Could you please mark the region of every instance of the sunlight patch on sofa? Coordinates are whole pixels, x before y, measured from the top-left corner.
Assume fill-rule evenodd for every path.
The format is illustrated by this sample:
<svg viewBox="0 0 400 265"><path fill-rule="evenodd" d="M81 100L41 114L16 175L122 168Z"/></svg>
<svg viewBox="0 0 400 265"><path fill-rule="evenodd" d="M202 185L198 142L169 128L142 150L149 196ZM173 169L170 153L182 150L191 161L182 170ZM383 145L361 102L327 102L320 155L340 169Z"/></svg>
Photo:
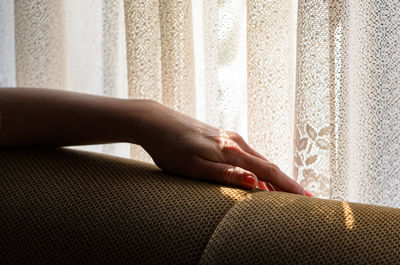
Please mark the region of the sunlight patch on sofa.
<svg viewBox="0 0 400 265"><path fill-rule="evenodd" d="M229 197L234 200L236 201L240 201L243 197L247 195L247 192L245 191L232 188L226 187L221 187L219 188L222 195Z"/></svg>
<svg viewBox="0 0 400 265"><path fill-rule="evenodd" d="M353 213L350 206L347 202L342 202L343 209L344 213L344 219L346 227L346 229L351 230L354 228L354 218Z"/></svg>

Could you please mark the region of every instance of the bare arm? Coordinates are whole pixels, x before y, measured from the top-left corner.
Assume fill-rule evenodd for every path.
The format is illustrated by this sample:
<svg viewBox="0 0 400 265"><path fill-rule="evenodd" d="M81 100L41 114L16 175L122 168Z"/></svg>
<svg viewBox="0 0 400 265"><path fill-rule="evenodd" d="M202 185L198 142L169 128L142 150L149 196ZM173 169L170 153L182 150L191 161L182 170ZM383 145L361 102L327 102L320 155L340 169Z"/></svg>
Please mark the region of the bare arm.
<svg viewBox="0 0 400 265"><path fill-rule="evenodd" d="M251 189L257 186L266 189L264 181L272 184L280 190L305 195L304 189L297 183L291 179L276 166L254 150L236 133L222 130L203 123L173 110L153 101L145 100L128 100L56 90L24 88L0 88L0 147L13 146L57 146L80 145L120 142L128 142L141 145L152 157L155 163L161 168L167 171L200 179L205 179Z"/></svg>
<svg viewBox="0 0 400 265"><path fill-rule="evenodd" d="M145 101L137 100L128 100L49 89L15 88L0 88L0 112L1 116L0 125L0 146L53 146L82 145L119 142L127 142L127 125L135 114L139 115L144 109ZM134 134L134 130L128 133Z"/></svg>

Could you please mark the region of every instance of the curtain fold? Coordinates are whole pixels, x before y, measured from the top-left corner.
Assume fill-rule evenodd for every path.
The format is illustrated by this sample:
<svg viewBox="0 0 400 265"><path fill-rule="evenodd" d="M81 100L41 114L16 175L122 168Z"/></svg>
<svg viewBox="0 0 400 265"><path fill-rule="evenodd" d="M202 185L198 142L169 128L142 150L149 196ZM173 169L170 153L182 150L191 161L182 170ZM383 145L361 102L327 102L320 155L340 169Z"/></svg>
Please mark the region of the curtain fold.
<svg viewBox="0 0 400 265"><path fill-rule="evenodd" d="M4 0L0 2L0 85L5 86L14 87L16 84L16 78L15 55L15 35L14 31L15 27L14 20L14 4L13 0Z"/></svg>
<svg viewBox="0 0 400 265"><path fill-rule="evenodd" d="M400 207L400 106L400 1L302 0L263 1L255 0L173 0L91 0L87 1L17 0L0 1L0 86L50 87L125 98L152 99L184 113L221 128L238 132L256 149L318 197ZM140 147L126 144L86 147L90 150L152 161Z"/></svg>
<svg viewBox="0 0 400 265"><path fill-rule="evenodd" d="M330 50L329 29L330 25L329 20L329 1L311 0L313 1L299 1L298 12L297 44L296 87L295 114L295 152L294 156L295 164L295 178L306 188L324 198L329 198L330 194L330 145L331 141L330 136L330 118L331 114L330 110L331 98L332 98L330 86Z"/></svg>
<svg viewBox="0 0 400 265"><path fill-rule="evenodd" d="M332 158L331 183L331 198L345 199L367 203L373 203L398 207L399 203L400 179L399 175L400 167L398 152L400 147L399 130L399 95L400 51L399 46L400 30L400 3L396 1L335 1L330 10L331 34L331 84L335 93L331 100L335 102L335 115L331 122L335 125L331 152L335 154Z"/></svg>
<svg viewBox="0 0 400 265"><path fill-rule="evenodd" d="M249 143L276 164L289 175L293 173L294 131L294 115L295 81L296 41L296 6L294 1L266 1L248 0L247 6L248 21L247 25L248 89L248 125Z"/></svg>
<svg viewBox="0 0 400 265"><path fill-rule="evenodd" d="M16 82L18 86L25 87L47 87L65 89L65 73L64 69L65 61L65 39L63 18L65 14L64 5L62 1L46 1L34 0L32 1L15 1L15 39L16 69Z"/></svg>

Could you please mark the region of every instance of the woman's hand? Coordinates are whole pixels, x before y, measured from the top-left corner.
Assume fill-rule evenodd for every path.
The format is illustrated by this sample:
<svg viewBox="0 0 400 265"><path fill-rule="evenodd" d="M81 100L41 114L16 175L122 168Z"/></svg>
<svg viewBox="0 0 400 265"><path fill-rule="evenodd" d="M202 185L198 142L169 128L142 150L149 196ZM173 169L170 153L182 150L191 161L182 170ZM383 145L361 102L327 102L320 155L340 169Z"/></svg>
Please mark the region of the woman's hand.
<svg viewBox="0 0 400 265"><path fill-rule="evenodd" d="M129 141L139 143L148 152L159 167L166 171L199 179L208 180L250 189L257 187L266 190L275 190L269 183L280 190L305 195L304 189L296 182L290 178L275 165L251 148L238 133L226 131L210 126L153 101L147 101L142 114L139 119L143 122L140 136Z"/></svg>
<svg viewBox="0 0 400 265"><path fill-rule="evenodd" d="M0 88L0 147L11 146L61 146L99 144L119 142L128 142L141 145L152 157L157 165L166 171L201 179L216 181L222 183L250 189L257 187L272 190L276 188L280 190L305 195L302 187L286 175L275 165L252 149L238 134L221 130L198 121L155 102L147 100L129 100L48 89L16 88Z"/></svg>

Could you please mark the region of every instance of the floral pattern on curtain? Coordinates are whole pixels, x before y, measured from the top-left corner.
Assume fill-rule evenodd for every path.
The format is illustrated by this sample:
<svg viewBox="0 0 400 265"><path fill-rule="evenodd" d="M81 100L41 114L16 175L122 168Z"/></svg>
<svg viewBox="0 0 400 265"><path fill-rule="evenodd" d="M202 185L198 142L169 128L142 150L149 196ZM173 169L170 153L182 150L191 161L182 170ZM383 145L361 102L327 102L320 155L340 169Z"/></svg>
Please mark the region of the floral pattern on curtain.
<svg viewBox="0 0 400 265"><path fill-rule="evenodd" d="M0 86L26 86L58 88L128 98L153 99L210 124L240 133L255 148L318 197L400 207L400 106L400 2L393 0L297 0L268 1L254 0L173 0L90 0L86 1L16 0L2 0L0 6ZM86 147L92 150L150 161L150 157L139 147L125 144Z"/></svg>

